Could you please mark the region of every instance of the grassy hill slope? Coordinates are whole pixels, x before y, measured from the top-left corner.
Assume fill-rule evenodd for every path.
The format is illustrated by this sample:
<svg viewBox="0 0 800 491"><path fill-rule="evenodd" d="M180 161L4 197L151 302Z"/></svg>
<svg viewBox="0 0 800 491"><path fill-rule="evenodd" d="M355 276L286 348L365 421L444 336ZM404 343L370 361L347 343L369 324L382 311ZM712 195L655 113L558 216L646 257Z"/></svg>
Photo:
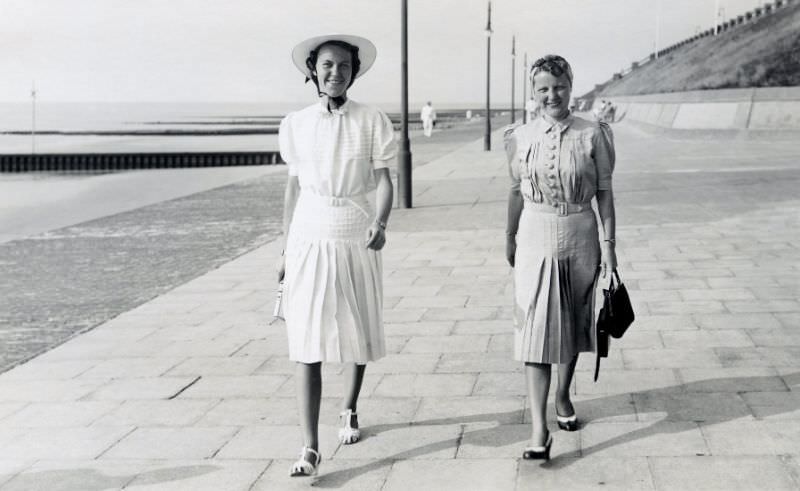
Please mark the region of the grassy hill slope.
<svg viewBox="0 0 800 491"><path fill-rule="evenodd" d="M754 21L728 29L716 36L704 37L645 64L627 74L623 78L607 82L596 94L592 91L587 96L635 95L657 93L728 88L800 86L800 3L794 2L772 14L761 17Z"/></svg>

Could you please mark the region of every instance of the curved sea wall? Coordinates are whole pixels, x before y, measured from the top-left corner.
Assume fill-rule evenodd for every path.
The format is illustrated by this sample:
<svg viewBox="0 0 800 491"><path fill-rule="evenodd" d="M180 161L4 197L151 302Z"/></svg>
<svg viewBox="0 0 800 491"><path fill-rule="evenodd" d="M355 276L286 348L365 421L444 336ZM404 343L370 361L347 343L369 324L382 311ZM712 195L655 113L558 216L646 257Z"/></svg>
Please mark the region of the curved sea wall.
<svg viewBox="0 0 800 491"><path fill-rule="evenodd" d="M770 87L766 88L728 89L668 93L630 96L615 96L603 98L616 105L616 120L629 120L662 128L685 130L709 129L714 130L800 130L800 87ZM598 97L594 105L601 103Z"/></svg>

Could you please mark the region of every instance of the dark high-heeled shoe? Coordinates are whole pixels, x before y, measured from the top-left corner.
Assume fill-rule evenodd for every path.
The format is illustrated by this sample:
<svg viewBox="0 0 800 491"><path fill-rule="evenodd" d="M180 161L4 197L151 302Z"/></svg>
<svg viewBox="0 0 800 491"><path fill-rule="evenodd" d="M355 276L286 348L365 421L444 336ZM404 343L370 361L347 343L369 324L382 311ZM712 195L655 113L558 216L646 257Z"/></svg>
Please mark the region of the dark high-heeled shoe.
<svg viewBox="0 0 800 491"><path fill-rule="evenodd" d="M553 442L553 438L551 434L550 434L544 446L534 446L526 447L523 452L523 459L530 460L549 460L550 456L550 450Z"/></svg>
<svg viewBox="0 0 800 491"><path fill-rule="evenodd" d="M565 417L556 414L557 418L557 424L560 429L570 432L575 431L578 429L577 415L574 412L571 416Z"/></svg>

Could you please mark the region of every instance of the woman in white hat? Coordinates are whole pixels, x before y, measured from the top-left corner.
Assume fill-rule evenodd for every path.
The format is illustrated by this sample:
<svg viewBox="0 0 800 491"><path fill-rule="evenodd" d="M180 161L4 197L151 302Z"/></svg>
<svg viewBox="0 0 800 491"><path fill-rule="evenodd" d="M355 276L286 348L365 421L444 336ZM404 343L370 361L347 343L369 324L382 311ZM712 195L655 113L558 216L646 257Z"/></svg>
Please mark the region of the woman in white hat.
<svg viewBox="0 0 800 491"><path fill-rule="evenodd" d="M367 362L379 359L386 354L382 320L382 267L380 251L386 243L385 232L393 197L393 189L388 166L396 158L397 149L392 122L378 109L348 99L347 91L354 81L371 67L376 57L376 48L368 39L344 34L311 38L297 45L292 52L293 61L303 74L316 85L319 99L315 104L286 116L280 125L279 138L281 156L287 164L289 176L285 195L284 226L285 253L278 267L279 278L284 278L284 315L288 332L290 359L297 362L297 395L304 441L301 457L292 467L291 476L313 475L319 466L318 427L321 393L321 362L344 363L346 380L339 435L342 444L352 444L360 439L356 410L357 401ZM375 207L366 197L375 190Z"/></svg>

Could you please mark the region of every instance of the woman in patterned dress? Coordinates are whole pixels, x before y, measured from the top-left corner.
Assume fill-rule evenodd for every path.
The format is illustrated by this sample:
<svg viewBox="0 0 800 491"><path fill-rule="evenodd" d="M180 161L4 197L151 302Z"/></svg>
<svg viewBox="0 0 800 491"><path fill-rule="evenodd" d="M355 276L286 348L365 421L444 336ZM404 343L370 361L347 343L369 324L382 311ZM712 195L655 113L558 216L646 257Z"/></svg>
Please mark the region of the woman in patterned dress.
<svg viewBox="0 0 800 491"><path fill-rule="evenodd" d="M541 113L526 124L510 128L505 135L512 182L509 198L506 257L514 272L515 298L515 358L525 364L528 392L531 401L532 441L522 457L532 459L548 459L552 440L545 418L552 364L559 365L555 404L558 426L565 431L574 431L579 427L569 391L579 352L596 351L594 304L598 272L604 277L616 268L615 239L615 213L612 188L612 175L615 158L612 133L608 125L579 118L570 113L569 108L573 77L570 65L560 56L548 55L535 62L531 69L532 92ZM591 203L594 197L601 224L600 231Z"/></svg>
<svg viewBox="0 0 800 491"><path fill-rule="evenodd" d="M294 63L317 88L318 102L301 110L287 115L280 125L279 140L281 155L289 170L284 213L285 253L278 267L279 278L284 278L284 314L288 334L290 359L297 362L296 387L304 444L300 459L291 467L291 476L313 475L319 463L318 426L322 384L321 362L345 363L345 388L339 439L344 444L355 443L360 437L356 412L357 401L367 362L377 360L386 354L382 318L382 267L380 251L386 242L385 229L391 208L393 192L388 166L396 156L397 150L392 123L381 110L350 100L346 93L357 77L364 74L375 60L376 48L369 40L355 36L332 35L312 38L295 47L292 54ZM367 198L375 190L375 207Z"/></svg>

